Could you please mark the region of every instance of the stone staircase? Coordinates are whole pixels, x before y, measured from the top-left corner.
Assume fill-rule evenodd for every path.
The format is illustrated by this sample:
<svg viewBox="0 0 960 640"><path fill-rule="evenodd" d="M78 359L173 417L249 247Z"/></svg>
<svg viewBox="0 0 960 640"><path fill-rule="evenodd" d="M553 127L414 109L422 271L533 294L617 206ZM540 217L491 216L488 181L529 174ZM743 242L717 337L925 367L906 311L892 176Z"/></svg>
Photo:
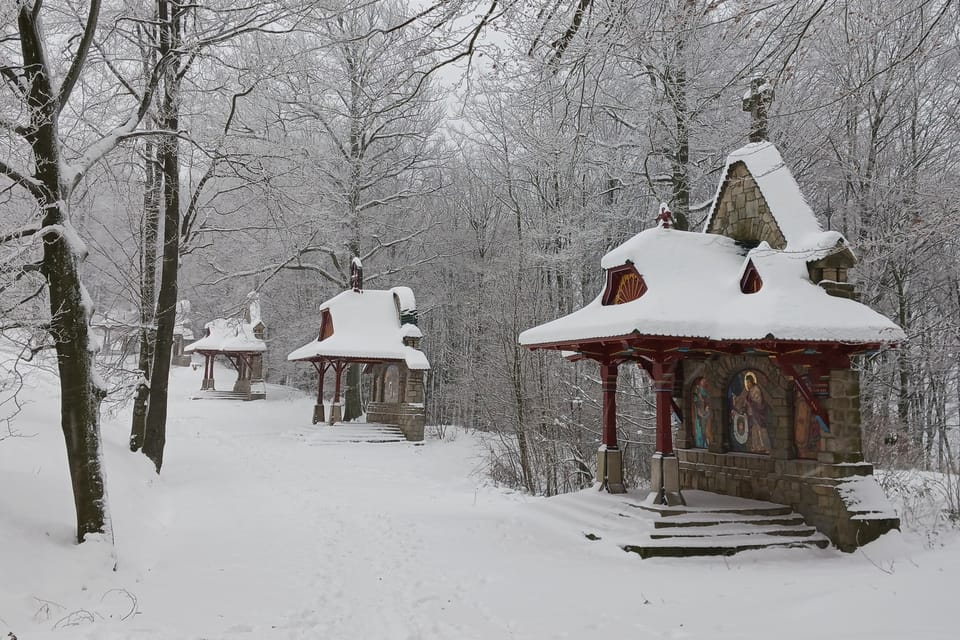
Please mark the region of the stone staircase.
<svg viewBox="0 0 960 640"><path fill-rule="evenodd" d="M309 445L314 446L334 445L348 443L404 443L409 442L397 426L372 423L337 423L333 425L317 425L313 428L301 434L302 439Z"/></svg>
<svg viewBox="0 0 960 640"><path fill-rule="evenodd" d="M727 497L700 491L684 491L689 506L669 506L653 504L649 499L641 504L630 503L631 507L654 513L658 516L654 521L654 529L644 544L623 546L624 550L639 554L642 558L729 555L748 550L770 548L796 548L813 547L826 548L830 543L828 538L806 523L803 517L788 506L765 502Z"/></svg>
<svg viewBox="0 0 960 640"><path fill-rule="evenodd" d="M244 392L209 390L203 390L189 397L194 400L200 399L227 400L248 400L248 394Z"/></svg>

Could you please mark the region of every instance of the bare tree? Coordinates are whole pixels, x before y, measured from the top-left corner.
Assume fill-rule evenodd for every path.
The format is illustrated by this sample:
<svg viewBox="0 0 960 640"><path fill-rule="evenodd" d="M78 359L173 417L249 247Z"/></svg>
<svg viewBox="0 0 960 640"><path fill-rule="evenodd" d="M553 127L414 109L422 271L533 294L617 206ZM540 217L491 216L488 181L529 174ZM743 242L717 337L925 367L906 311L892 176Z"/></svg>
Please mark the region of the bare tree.
<svg viewBox="0 0 960 640"><path fill-rule="evenodd" d="M64 70L51 51L70 34L44 32L42 17L51 3L23 0L16 2L0 36L0 73L3 79L4 101L15 106L0 122L0 129L15 150L8 159L0 159L0 174L7 179L7 188L16 187L26 191L35 202L36 222L0 234L2 242L19 241L32 236L41 255L37 264L44 280L50 315L45 326L56 350L61 389L61 424L65 439L77 517L77 542L82 542L89 533L104 533L112 537L103 477L98 410L105 393L94 372L94 351L88 328L93 306L81 280L80 265L87 251L71 222L70 197L86 172L127 136L133 133L146 111L158 71L142 81L141 100L131 102L127 115L115 126L98 126L109 134L66 144L59 123L85 69L96 34L101 7L101 0L91 0L86 17L80 19L81 31Z"/></svg>

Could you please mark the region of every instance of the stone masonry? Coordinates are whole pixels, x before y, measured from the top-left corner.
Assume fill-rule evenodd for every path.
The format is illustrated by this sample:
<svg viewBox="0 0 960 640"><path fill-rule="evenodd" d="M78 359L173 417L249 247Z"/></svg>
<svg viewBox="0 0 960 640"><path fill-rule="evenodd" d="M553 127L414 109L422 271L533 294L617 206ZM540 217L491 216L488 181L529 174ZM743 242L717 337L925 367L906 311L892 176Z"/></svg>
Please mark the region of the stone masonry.
<svg viewBox="0 0 960 640"><path fill-rule="evenodd" d="M706 232L728 236L743 243L755 243L765 241L776 249L784 249L787 243L758 186L743 162L737 162L732 165L718 195L717 205Z"/></svg>
<svg viewBox="0 0 960 640"><path fill-rule="evenodd" d="M841 549L849 551L900 525L897 519L863 510L848 497L843 485L855 479L861 482L873 482L872 465L862 462L861 448L859 382L856 370L835 370L830 372L829 397L826 401L831 431L823 434L822 448L817 461L796 458L793 429L794 398L793 385L767 357L743 355L685 361L682 399L685 415L692 407L692 388L698 377L705 376L713 384L709 400L712 417L709 449L694 449L690 427L680 429L677 439L681 486L685 489L700 489L733 496L774 502L789 505L825 534ZM770 455L729 452L726 437L726 386L733 375L744 369L753 369L764 374L769 382L765 392L772 411L772 420L768 430L771 440Z"/></svg>
<svg viewBox="0 0 960 640"><path fill-rule="evenodd" d="M425 418L424 397L424 372L411 370L401 364L378 364L373 367L373 399L367 406L367 418L368 422L396 425L409 441L422 441L424 437ZM385 402L384 391L384 378L389 366L398 367L398 381L399 387L398 402Z"/></svg>

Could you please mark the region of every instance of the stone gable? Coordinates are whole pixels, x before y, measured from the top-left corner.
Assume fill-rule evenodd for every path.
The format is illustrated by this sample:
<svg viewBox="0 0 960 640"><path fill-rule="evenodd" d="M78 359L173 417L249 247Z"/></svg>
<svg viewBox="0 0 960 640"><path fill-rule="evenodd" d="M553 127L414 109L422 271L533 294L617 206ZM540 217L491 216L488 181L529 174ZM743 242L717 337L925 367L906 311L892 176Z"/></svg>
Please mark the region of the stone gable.
<svg viewBox="0 0 960 640"><path fill-rule="evenodd" d="M735 162L730 168L719 193L716 207L706 232L730 237L738 241L750 244L757 244L761 241L765 241L774 249L785 249L787 242L758 186L744 162Z"/></svg>

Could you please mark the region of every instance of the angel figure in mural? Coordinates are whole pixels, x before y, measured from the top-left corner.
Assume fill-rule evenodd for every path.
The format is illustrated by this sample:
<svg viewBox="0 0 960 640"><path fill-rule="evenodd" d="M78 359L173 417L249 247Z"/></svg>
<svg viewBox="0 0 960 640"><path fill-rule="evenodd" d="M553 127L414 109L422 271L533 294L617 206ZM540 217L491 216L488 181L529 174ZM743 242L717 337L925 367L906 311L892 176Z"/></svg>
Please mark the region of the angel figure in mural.
<svg viewBox="0 0 960 640"><path fill-rule="evenodd" d="M731 420L735 427L734 436L739 443L744 445L744 449L753 452L767 452L770 448L770 441L768 433L769 407L763 390L759 384L756 373L752 371L747 371L743 373L741 392L732 395L732 413ZM737 437L748 428L748 433L743 433L743 437ZM737 429L741 424L745 428L741 430Z"/></svg>
<svg viewBox="0 0 960 640"><path fill-rule="evenodd" d="M709 401L709 390L706 378L701 377L695 383L693 389L694 437L694 446L698 448L707 448L709 444L712 418Z"/></svg>

